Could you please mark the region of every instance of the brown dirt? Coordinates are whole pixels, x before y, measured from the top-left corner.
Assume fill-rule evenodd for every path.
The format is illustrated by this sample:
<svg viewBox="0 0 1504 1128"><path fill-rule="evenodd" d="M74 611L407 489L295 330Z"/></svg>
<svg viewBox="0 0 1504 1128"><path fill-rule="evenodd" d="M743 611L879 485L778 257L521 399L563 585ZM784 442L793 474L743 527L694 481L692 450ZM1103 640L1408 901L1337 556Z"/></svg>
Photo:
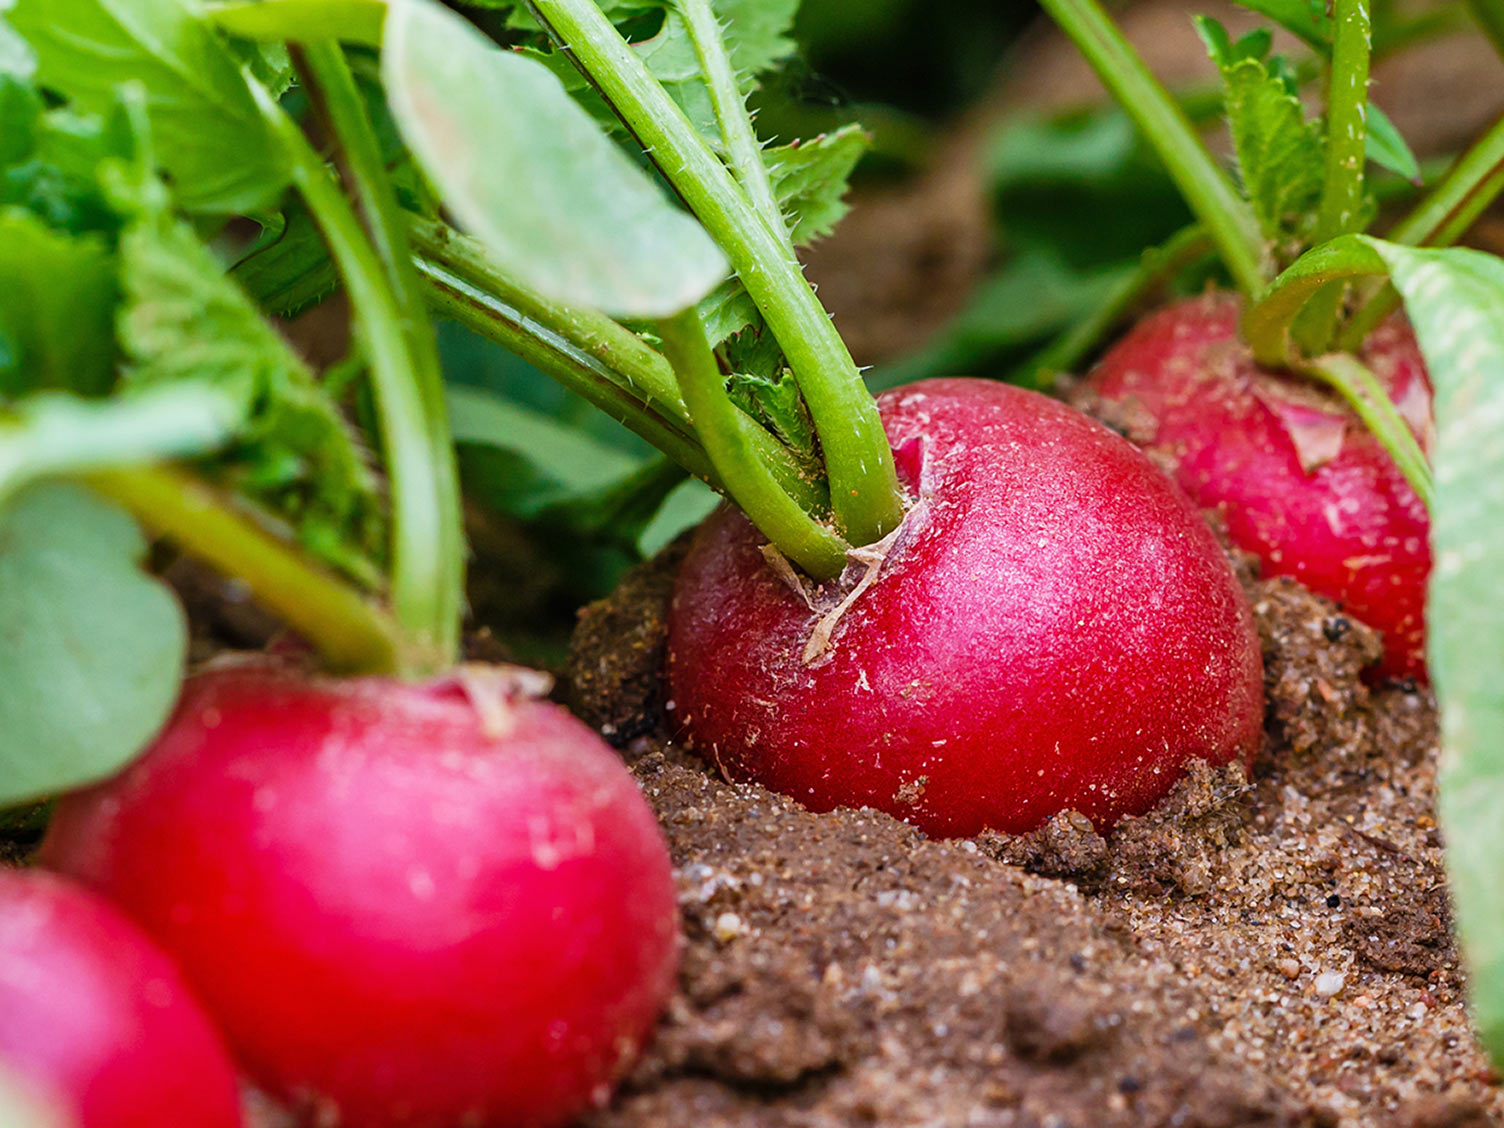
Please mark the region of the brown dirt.
<svg viewBox="0 0 1504 1128"><path fill-rule="evenodd" d="M935 842L887 816L866 810L814 815L756 786L724 784L662 735L657 685L668 568L646 565L612 600L585 611L573 658L577 708L627 742L627 754L668 835L677 867L686 944L680 984L653 1046L612 1105L589 1121L590 1128L879 1125L1076 1126L1392 1125L1403 1128L1504 1124L1504 1095L1469 1030L1448 914L1433 800L1436 743L1434 703L1414 686L1371 692L1358 673L1378 653L1372 633L1289 581L1248 582L1264 640L1270 698L1266 745L1252 771L1197 772L1159 809L1103 838L1081 817L1067 813L1033 836Z"/></svg>

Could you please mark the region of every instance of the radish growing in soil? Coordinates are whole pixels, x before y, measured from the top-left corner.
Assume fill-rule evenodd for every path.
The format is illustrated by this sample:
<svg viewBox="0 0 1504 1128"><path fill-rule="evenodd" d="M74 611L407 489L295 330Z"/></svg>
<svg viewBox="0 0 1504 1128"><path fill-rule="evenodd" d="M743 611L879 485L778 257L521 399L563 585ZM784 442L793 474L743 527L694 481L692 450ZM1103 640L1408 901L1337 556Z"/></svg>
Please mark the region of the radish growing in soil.
<svg viewBox="0 0 1504 1128"><path fill-rule="evenodd" d="M202 1128L236 1128L241 1122L238 1084L225 1047L196 998L168 957L116 908L88 890L50 874L0 869L0 1072L24 1093L56 1107L75 1128L156 1128L173 1123Z"/></svg>
<svg viewBox="0 0 1504 1128"><path fill-rule="evenodd" d="M116 780L63 799L41 850L42 863L77 877L121 906L164 944L205 998L249 1072L273 1093L333 1115L344 1125L559 1124L601 1098L646 1037L674 974L677 919L674 889L658 825L620 761L579 720L523 691L514 676L482 670L419 685L382 680L322 681L285 668L259 664L210 671L190 679L174 719L149 752Z"/></svg>
<svg viewBox="0 0 1504 1128"><path fill-rule="evenodd" d="M1380 674L1424 679L1424 600L1430 560L1427 511L1384 447L1337 396L1305 380L1259 368L1237 335L1241 303L1232 295L1210 295L1169 306L1142 320L1097 363L1086 382L1108 416L1121 423L1133 439L1161 457L1196 504L1221 513L1233 543L1258 555L1266 575L1290 575L1383 634L1386 650ZM1421 356L1408 329L1392 321L1365 340L1362 356L1419 441L1430 431L1430 390Z"/></svg>
<svg viewBox="0 0 1504 1128"><path fill-rule="evenodd" d="M742 515L725 508L697 533L676 585L668 639L669 689L677 717L701 753L732 778L758 780L818 810L863 804L888 811L938 835L1029 831L1060 810L1077 809L1104 827L1153 806L1196 759L1216 764L1252 757L1262 730L1262 662L1250 612L1230 566L1199 514L1147 458L1098 424L1036 393L978 380L929 381L888 392L879 404L915 501L891 546L871 563L877 581L837 618L852 585L799 593L768 567L757 531Z"/></svg>

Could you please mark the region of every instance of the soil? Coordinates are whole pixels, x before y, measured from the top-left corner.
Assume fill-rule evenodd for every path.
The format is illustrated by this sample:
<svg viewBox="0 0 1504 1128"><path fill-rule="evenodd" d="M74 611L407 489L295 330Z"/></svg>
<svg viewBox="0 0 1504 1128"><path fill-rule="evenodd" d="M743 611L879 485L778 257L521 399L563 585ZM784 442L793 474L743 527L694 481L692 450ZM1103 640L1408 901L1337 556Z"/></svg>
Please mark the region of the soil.
<svg viewBox="0 0 1504 1128"><path fill-rule="evenodd" d="M1504 1094L1468 1028L1434 811L1435 706L1427 691L1412 685L1370 689L1359 674L1379 653L1373 633L1288 580L1260 581L1241 563L1263 636L1269 697L1265 746L1253 768L1195 773L1158 809L1102 838L1085 818L1068 812L1030 836L935 842L883 814L864 810L815 815L754 785L728 785L664 736L659 684L663 626L675 554L637 570L613 598L583 611L568 678L576 707L621 746L665 826L677 868L685 939L681 984L648 1054L591 1128L850 1125L1091 1126L1381 1125L1440 1128L1504 1123Z"/></svg>

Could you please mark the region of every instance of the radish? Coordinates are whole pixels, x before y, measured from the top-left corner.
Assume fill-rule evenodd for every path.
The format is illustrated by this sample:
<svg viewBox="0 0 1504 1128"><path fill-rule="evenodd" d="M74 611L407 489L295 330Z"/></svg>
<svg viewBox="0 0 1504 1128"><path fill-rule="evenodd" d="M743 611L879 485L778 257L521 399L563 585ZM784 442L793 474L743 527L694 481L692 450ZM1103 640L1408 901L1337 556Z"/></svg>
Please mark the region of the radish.
<svg viewBox="0 0 1504 1128"><path fill-rule="evenodd" d="M284 667L260 663L214 670L191 679L175 715L156 745L121 777L63 800L41 851L45 864L79 877L125 908L174 955L204 997L252 1077L274 1094L346 1128L558 1125L602 1099L646 1036L671 986L676 963L676 894L663 836L629 774L599 738L561 709L527 696L522 675L466 670L422 685L383 679L319 680Z"/></svg>
<svg viewBox="0 0 1504 1128"><path fill-rule="evenodd" d="M80 1128L162 1128L167 1125L233 1128L241 1123L236 1077L222 1042L176 968L142 931L101 898L54 875L0 868L0 1074Z"/></svg>
<svg viewBox="0 0 1504 1128"><path fill-rule="evenodd" d="M914 498L903 525L878 554L848 570L845 583L805 590L763 556L764 540L742 515L723 508L699 530L679 577L670 616L668 674L676 717L696 749L732 779L758 781L817 810L864 805L883 809L940 836L1030 829L1070 807L1104 826L1154 805L1195 759L1220 764L1250 757L1260 738L1262 711L1261 656L1249 606L1212 534L1181 492L1133 445L1065 405L1014 387L969 379L925 381L881 396L882 418ZM863 592L851 586L857 575L875 581ZM839 619L830 613L855 594Z"/></svg>
<svg viewBox="0 0 1504 1128"><path fill-rule="evenodd" d="M1427 511L1382 446L1340 399L1309 381L1260 369L1237 336L1241 302L1229 294L1211 294L1172 305L1143 320L1100 360L1087 381L1109 416L1122 422L1132 438L1169 463L1178 482L1201 507L1220 511L1234 544L1259 556L1267 575L1290 575L1384 634L1385 650L1379 674L1424 679L1424 599L1430 560ZM1403 322L1391 320L1368 338L1361 357L1382 383L1419 440L1424 443L1431 429L1430 386L1415 339Z"/></svg>

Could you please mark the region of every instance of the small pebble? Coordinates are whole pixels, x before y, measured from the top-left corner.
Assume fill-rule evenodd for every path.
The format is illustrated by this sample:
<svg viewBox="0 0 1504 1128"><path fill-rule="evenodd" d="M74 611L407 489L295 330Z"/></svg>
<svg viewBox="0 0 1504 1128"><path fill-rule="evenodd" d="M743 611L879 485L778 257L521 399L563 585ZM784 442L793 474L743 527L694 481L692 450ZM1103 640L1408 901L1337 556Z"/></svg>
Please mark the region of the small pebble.
<svg viewBox="0 0 1504 1128"><path fill-rule="evenodd" d="M1315 991L1318 996L1324 998L1334 997L1342 991L1345 985L1345 977L1341 972L1326 971L1318 975L1315 982Z"/></svg>
<svg viewBox="0 0 1504 1128"><path fill-rule="evenodd" d="M725 943L734 939L744 931L744 923L736 913L727 912L719 915L716 919L714 926L714 933L718 941Z"/></svg>

